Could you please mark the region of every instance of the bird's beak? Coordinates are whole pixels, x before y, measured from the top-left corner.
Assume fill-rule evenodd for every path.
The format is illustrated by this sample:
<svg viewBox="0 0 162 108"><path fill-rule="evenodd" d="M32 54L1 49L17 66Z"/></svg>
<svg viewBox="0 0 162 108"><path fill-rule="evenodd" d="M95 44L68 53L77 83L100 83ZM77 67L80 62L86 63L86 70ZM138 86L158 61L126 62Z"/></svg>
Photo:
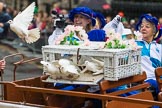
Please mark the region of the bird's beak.
<svg viewBox="0 0 162 108"><path fill-rule="evenodd" d="M9 20L7 23L11 24L12 20Z"/></svg>

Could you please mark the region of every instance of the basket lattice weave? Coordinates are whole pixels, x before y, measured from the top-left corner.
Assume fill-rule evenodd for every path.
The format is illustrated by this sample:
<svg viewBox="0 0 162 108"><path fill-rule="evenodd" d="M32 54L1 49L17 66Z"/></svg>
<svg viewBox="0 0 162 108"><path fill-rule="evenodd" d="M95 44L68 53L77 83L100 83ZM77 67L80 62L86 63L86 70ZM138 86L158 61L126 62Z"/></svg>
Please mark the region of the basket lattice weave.
<svg viewBox="0 0 162 108"><path fill-rule="evenodd" d="M113 56L111 57L105 57L105 61L103 62L105 62L104 71L104 79L109 80L116 80L131 76L136 75L140 73L141 73L141 57L140 55L141 53L139 48L137 51L130 50L126 51L113 53Z"/></svg>
<svg viewBox="0 0 162 108"><path fill-rule="evenodd" d="M79 49L79 55L85 55L95 57L100 57L104 58L104 78L105 80L116 81L120 79L135 75L140 74L141 72L141 48L136 49L138 50L122 49L89 49L87 48L85 49L78 46L62 45L48 45L42 47L43 60L46 61L52 61L56 59L55 53L56 54L71 54L76 55L78 51L78 47Z"/></svg>

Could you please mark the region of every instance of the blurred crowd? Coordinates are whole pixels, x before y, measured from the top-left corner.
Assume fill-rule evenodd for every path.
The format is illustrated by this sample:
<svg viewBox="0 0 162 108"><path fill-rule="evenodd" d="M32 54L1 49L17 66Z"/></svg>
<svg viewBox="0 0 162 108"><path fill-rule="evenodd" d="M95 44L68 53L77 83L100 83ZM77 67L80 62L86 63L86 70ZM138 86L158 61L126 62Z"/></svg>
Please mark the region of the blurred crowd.
<svg viewBox="0 0 162 108"><path fill-rule="evenodd" d="M51 7L51 8L50 12L47 12L43 10L40 10L37 6L34 13L34 18L30 26L29 25L29 29L31 29L37 27L41 30L41 33L43 37L45 33L46 35L47 36L51 36L49 35L53 32L54 28L54 21L55 19L51 12L52 12L52 10L56 11L58 15L63 15L66 20L67 23L72 23L70 22L69 21L68 16L69 10L65 9L61 7L59 2L55 2ZM134 36L135 24L136 24L138 20L137 18L129 19L128 19L129 17L125 15L126 14L122 11L119 11L118 14L122 17L122 21L121 21L126 29L127 29L126 31L126 35L129 35L125 38L133 38ZM12 19L17 15L19 11L16 10L11 8L12 7L6 7L8 6L4 5L3 10L3 12L7 13ZM114 16L108 15L103 14L103 15L107 24L109 22L113 19ZM10 31L7 35L7 36L11 37L15 37L16 39L16 36L9 36L12 35L16 35ZM157 18L159 19L159 26L162 26L162 17ZM5 36L0 36L0 38L6 38L6 34ZM160 42L160 40L156 40L159 42ZM101 14L103 13L101 12L100 12ZM1 20L0 22L1 24Z"/></svg>

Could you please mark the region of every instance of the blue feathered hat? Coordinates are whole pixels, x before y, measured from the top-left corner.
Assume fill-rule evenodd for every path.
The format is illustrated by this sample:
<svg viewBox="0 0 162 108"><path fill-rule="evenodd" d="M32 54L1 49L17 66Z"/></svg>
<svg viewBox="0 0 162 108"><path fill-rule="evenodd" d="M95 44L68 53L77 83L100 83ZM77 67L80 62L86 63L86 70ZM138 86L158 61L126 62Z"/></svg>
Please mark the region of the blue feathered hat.
<svg viewBox="0 0 162 108"><path fill-rule="evenodd" d="M100 20L101 24L101 28L102 28L106 25L106 21L104 15L98 12L95 12L96 19L97 18Z"/></svg>
<svg viewBox="0 0 162 108"><path fill-rule="evenodd" d="M79 7L72 9L69 14L69 19L72 21L74 21L74 18L75 14L81 14L90 19L91 19L92 23L92 26L95 26L96 22L95 17L93 10L89 9L91 8L85 7Z"/></svg>
<svg viewBox="0 0 162 108"><path fill-rule="evenodd" d="M142 22L143 18L144 18L148 21L154 24L156 29L156 35L154 36L154 40L158 39L159 38L160 38L162 31L162 29L159 29L158 26L158 19L154 17L152 17L152 16L148 14L143 14L145 15L140 16L139 20L136 26L136 30L140 30L140 26Z"/></svg>

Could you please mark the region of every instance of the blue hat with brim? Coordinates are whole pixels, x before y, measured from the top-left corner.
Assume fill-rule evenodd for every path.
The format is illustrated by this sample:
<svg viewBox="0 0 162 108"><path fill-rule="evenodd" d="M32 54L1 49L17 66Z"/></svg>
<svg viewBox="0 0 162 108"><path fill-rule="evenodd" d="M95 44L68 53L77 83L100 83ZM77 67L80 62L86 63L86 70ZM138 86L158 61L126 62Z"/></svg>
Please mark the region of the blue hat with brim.
<svg viewBox="0 0 162 108"><path fill-rule="evenodd" d="M155 25L156 31L156 35L154 36L154 40L155 40L161 37L162 29L158 29L158 22L157 18L153 17L152 16L148 14L145 14L140 17L138 22L136 26L136 30L140 30L140 28L143 18L144 18L149 22L150 22Z"/></svg>
<svg viewBox="0 0 162 108"><path fill-rule="evenodd" d="M78 7L73 9L72 9L69 14L69 19L72 21L74 21L74 18L75 14L80 14L90 19L91 19L92 23L92 26L95 26L96 22L95 18L94 13L90 8L86 7Z"/></svg>
<svg viewBox="0 0 162 108"><path fill-rule="evenodd" d="M95 12L96 18L98 18L100 20L101 24L101 28L102 28L106 25L106 21L104 15L98 12Z"/></svg>

